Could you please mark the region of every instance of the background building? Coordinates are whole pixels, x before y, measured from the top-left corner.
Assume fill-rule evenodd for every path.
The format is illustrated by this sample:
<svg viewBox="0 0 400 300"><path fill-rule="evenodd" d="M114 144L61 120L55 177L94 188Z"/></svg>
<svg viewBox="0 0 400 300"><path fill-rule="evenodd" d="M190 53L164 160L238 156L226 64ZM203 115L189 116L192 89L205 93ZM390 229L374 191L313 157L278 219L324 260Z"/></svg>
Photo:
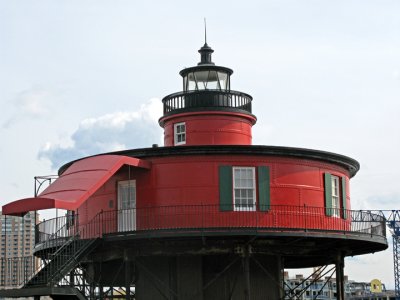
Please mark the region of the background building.
<svg viewBox="0 0 400 300"><path fill-rule="evenodd" d="M33 249L35 242L35 212L28 212L25 216L20 217L1 215L0 222L1 237L0 260L0 284L7 288L19 286L24 278L28 278L31 275L35 265L35 258L33 255Z"/></svg>
<svg viewBox="0 0 400 300"><path fill-rule="evenodd" d="M285 299L292 299L305 300L318 299L333 300L337 299L336 278L331 276L323 277L314 276L306 277L302 274L295 275L295 277L289 279L288 272L284 272L285 288L288 294ZM394 291L389 291L385 289L385 284L376 279L375 279L370 282L361 282L350 280L345 276L344 286L345 288L345 300L395 300ZM292 297L289 293L291 289Z"/></svg>

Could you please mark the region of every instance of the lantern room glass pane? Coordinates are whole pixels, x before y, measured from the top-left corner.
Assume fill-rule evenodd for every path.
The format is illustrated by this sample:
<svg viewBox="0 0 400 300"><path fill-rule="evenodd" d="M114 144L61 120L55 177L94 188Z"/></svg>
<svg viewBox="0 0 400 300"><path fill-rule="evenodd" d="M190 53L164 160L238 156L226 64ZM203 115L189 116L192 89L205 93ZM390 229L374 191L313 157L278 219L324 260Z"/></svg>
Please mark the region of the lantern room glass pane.
<svg viewBox="0 0 400 300"><path fill-rule="evenodd" d="M194 72L194 76L196 80L198 90L204 90L209 89L213 90L217 89L218 90L220 89L218 76L216 71L204 70L206 71L200 71Z"/></svg>
<svg viewBox="0 0 400 300"><path fill-rule="evenodd" d="M225 72L221 71L207 70L200 70L202 71L197 71L189 73L185 76L184 75L183 81L184 91L203 90L229 90L230 88L229 74Z"/></svg>
<svg viewBox="0 0 400 300"><path fill-rule="evenodd" d="M218 76L221 89L224 90L229 90L229 87L228 74L223 72L218 72Z"/></svg>
<svg viewBox="0 0 400 300"><path fill-rule="evenodd" d="M209 89L208 84L208 79L210 72L208 71L197 71L199 72L194 72L194 76L196 77L197 85L198 89L200 90L204 90Z"/></svg>
<svg viewBox="0 0 400 300"><path fill-rule="evenodd" d="M220 90L219 82L218 78L217 73L216 71L209 71L208 81L207 85L207 89L218 90Z"/></svg>
<svg viewBox="0 0 400 300"><path fill-rule="evenodd" d="M187 76L184 76L183 79L183 90L185 91L189 90L188 89L187 83L188 84L187 80Z"/></svg>
<svg viewBox="0 0 400 300"><path fill-rule="evenodd" d="M201 90L208 89L208 81L209 71L197 71L199 72L194 72L195 77L197 82L198 89Z"/></svg>
<svg viewBox="0 0 400 300"><path fill-rule="evenodd" d="M187 76L188 83L187 84L187 90L194 90L198 89L196 87L196 83L195 78L193 73L189 73Z"/></svg>

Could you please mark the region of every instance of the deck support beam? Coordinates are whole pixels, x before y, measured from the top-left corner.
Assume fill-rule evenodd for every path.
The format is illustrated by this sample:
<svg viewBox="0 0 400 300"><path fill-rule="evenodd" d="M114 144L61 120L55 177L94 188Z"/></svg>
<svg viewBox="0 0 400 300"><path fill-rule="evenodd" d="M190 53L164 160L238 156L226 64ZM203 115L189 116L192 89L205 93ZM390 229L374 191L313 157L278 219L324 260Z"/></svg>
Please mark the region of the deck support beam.
<svg viewBox="0 0 400 300"><path fill-rule="evenodd" d="M242 259L243 263L244 274L245 280L245 298L246 300L250 300L251 298L251 290L250 271L250 259L249 254L250 256L248 249L245 249L244 255Z"/></svg>
<svg viewBox="0 0 400 300"><path fill-rule="evenodd" d="M128 255L128 249L125 249L124 254L125 275L125 298L126 300L130 300L131 298L131 292L130 288L131 282L131 266L130 261Z"/></svg>
<svg viewBox="0 0 400 300"><path fill-rule="evenodd" d="M344 300L345 298L344 285L344 257L342 253L338 253L335 264L336 268L336 282L337 296L337 300Z"/></svg>

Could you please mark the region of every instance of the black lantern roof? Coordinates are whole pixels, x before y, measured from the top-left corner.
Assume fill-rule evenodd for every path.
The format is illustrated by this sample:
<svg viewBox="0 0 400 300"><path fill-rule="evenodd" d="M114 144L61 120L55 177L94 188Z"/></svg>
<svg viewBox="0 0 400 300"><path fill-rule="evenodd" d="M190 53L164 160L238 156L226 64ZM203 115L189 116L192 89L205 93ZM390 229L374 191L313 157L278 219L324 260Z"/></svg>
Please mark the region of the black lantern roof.
<svg viewBox="0 0 400 300"><path fill-rule="evenodd" d="M212 61L212 53L215 51L205 42L198 52L200 53L201 59L197 66L186 68L179 72L183 79L183 91L203 91L207 90L226 91L230 91L230 77L234 70L224 67L220 66L216 66Z"/></svg>
<svg viewBox="0 0 400 300"><path fill-rule="evenodd" d="M229 76L233 74L233 70L229 68L221 66L216 66L214 62L212 62L212 54L214 51L206 42L205 43L198 51L200 53L201 59L197 66L190 67L185 69L181 70L179 74L183 77L192 72L199 71L211 70L216 71L221 71L229 75Z"/></svg>
<svg viewBox="0 0 400 300"><path fill-rule="evenodd" d="M212 54L214 51L211 47L210 48L206 42L205 43L202 48L201 48L197 51L199 52L201 56L201 61L197 64L200 65L209 64L214 65L213 61L212 63L212 57L211 59Z"/></svg>

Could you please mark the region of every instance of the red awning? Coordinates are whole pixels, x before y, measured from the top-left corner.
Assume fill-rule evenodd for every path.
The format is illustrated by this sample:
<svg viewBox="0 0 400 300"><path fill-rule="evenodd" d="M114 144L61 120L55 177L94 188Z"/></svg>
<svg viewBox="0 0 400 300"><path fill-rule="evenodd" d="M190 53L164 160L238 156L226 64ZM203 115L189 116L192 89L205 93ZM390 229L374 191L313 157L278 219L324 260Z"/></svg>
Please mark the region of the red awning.
<svg viewBox="0 0 400 300"><path fill-rule="evenodd" d="M147 161L131 157L115 155L100 155L83 159L75 162L55 181L41 193L37 197L27 198L15 201L5 205L2 208L3 215L15 215L19 216L23 215L29 211L56 208L71 210L75 210L94 193L113 175L124 165L127 165L139 168L150 169L151 163Z"/></svg>

